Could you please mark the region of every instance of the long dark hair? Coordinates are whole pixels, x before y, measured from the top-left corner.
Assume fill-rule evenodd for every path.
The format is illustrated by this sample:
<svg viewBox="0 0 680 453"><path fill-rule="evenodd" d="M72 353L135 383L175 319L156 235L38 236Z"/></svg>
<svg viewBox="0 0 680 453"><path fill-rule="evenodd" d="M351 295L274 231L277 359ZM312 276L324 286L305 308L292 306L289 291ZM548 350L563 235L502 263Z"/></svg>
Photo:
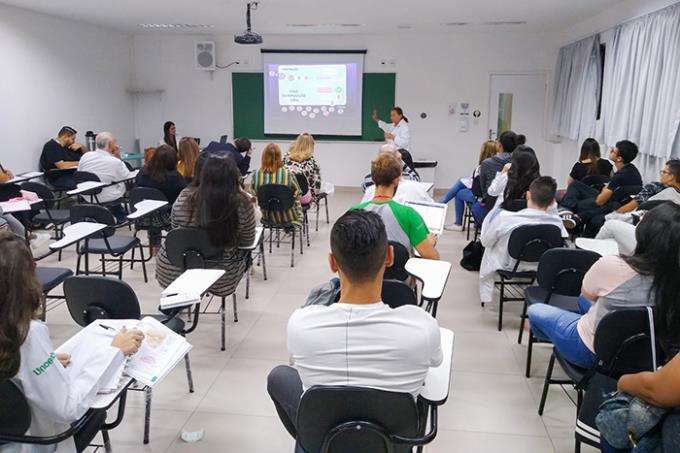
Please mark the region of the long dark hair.
<svg viewBox="0 0 680 453"><path fill-rule="evenodd" d="M396 106L391 109L391 110L396 112L401 116L403 120L407 123L409 122L408 118L404 116L403 109L400 107Z"/></svg>
<svg viewBox="0 0 680 453"><path fill-rule="evenodd" d="M405 149L401 148L402 149L398 149L399 154L400 152L401 158L404 163L411 171L412 172L419 177L420 176L415 168L414 162L412 157L409 151Z"/></svg>
<svg viewBox="0 0 680 453"><path fill-rule="evenodd" d="M598 162L601 156L600 151L600 146L597 140L593 138L586 138L581 147L579 158L579 162L590 159L591 161L590 165L588 169L588 175L595 175L599 174L598 167Z"/></svg>
<svg viewBox="0 0 680 453"><path fill-rule="evenodd" d="M241 174L235 162L231 157L212 156L207 159L200 173L200 182L194 196L194 203L197 223L200 228L207 230L211 242L214 246L227 248L236 246L239 221L238 214L238 209L245 195L241 191Z"/></svg>
<svg viewBox="0 0 680 453"><path fill-rule="evenodd" d="M151 158L145 167L146 174L153 180L160 183L164 181L168 172L171 171L176 170L177 166L177 151L168 145L161 145L156 150Z"/></svg>
<svg viewBox="0 0 680 453"><path fill-rule="evenodd" d="M636 228L635 234L637 243L633 256L623 258L638 274L654 276L649 298L654 300L657 334L666 350L678 348L680 336L680 206L673 203L665 203L647 212Z"/></svg>
<svg viewBox="0 0 680 453"><path fill-rule="evenodd" d="M501 205L503 209L510 210L512 205L512 201L523 197L528 190L531 182L540 176L540 166L533 149L524 145L520 145L513 151L511 162L511 167L508 173L508 181L504 193L504 199Z"/></svg>
<svg viewBox="0 0 680 453"><path fill-rule="evenodd" d="M213 156L213 154L206 152L201 152L196 160L194 170L194 176L192 181L191 186L196 187L200 186L200 180L203 168L206 162L209 158Z"/></svg>
<svg viewBox="0 0 680 453"><path fill-rule="evenodd" d="M1 232L0 237L0 300L0 383L14 376L18 373L21 361L20 348L26 339L30 328L30 323L39 307L42 295L42 290L35 274L34 262L30 252L24 241L10 232Z"/></svg>
<svg viewBox="0 0 680 453"><path fill-rule="evenodd" d="M171 136L169 131L172 126L175 126L174 122L170 121L166 121L163 126L164 136L164 143L170 146L176 150L177 152L178 148L178 147L175 136Z"/></svg>

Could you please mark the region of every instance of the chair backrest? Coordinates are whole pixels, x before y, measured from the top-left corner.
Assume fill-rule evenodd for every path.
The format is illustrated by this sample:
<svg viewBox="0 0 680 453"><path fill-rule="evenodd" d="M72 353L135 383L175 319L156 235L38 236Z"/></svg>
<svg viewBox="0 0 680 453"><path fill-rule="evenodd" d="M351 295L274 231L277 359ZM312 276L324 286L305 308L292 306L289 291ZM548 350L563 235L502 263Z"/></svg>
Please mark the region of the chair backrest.
<svg viewBox="0 0 680 453"><path fill-rule="evenodd" d="M392 266L385 270L384 279L392 279L404 281L408 278L409 274L405 269L405 265L410 257L410 252L404 245L396 241L389 241L389 245L393 246L394 254L394 260Z"/></svg>
<svg viewBox="0 0 680 453"><path fill-rule="evenodd" d="M258 204L262 210L263 217L261 223L271 226L289 223L285 220L285 213L294 206L295 201L293 189L285 185L277 184L266 184L259 187L257 194Z"/></svg>
<svg viewBox="0 0 680 453"><path fill-rule="evenodd" d="M628 185L616 188L613 193L611 199L612 202L616 202L622 204L624 204L630 201L630 197L639 193L642 189L642 187L638 185Z"/></svg>
<svg viewBox="0 0 680 453"><path fill-rule="evenodd" d="M131 207L144 200L168 201L166 196L159 190L154 188L148 187L135 187L128 192L128 199Z"/></svg>
<svg viewBox="0 0 680 453"><path fill-rule="evenodd" d="M44 204L47 209L51 209L53 207L55 196L52 190L47 186L43 184L38 182L29 181L21 184L21 189L27 191L33 192L37 194L39 198L43 200Z"/></svg>
<svg viewBox="0 0 680 453"><path fill-rule="evenodd" d="M116 220L112 213L106 208L102 206L90 204L78 204L70 207L70 219L71 223L84 222L102 223L111 226L92 236L92 237L97 238L109 237L115 234L115 230Z"/></svg>
<svg viewBox="0 0 680 453"><path fill-rule="evenodd" d="M141 315L139 301L133 289L124 281L108 277L92 276L74 276L65 280L63 288L68 309L74 321L81 326L85 326L98 319L139 319Z"/></svg>
<svg viewBox="0 0 680 453"><path fill-rule="evenodd" d="M90 172L82 171L76 171L74 174L74 178L77 185L84 182L101 182L101 179L95 174ZM82 194L84 195L96 195L101 193L102 188L92 189L87 191Z"/></svg>
<svg viewBox="0 0 680 453"><path fill-rule="evenodd" d="M0 383L0 436L23 436L30 427L31 419L31 411L28 402L20 388L11 379Z"/></svg>
<svg viewBox="0 0 680 453"><path fill-rule="evenodd" d="M580 295L583 279L586 273L590 268L601 256L594 252L586 250L562 248L554 248L544 252L539 261L537 272L537 281L539 286L548 291L548 295L557 294L568 296L576 296Z"/></svg>
<svg viewBox="0 0 680 453"><path fill-rule="evenodd" d="M625 374L636 373L643 371L652 371L656 369L656 364L662 363L661 350L655 335L653 313L651 307L639 307L635 308L619 309L606 314L600 321L596 329L594 341L594 348L600 362L598 367L602 373L615 379Z"/></svg>
<svg viewBox="0 0 680 453"><path fill-rule="evenodd" d="M508 244L508 252L510 256L517 261L515 268L516 270L520 262L538 262L545 251L555 248L564 246L560 228L554 225L536 224L538 225L522 225L513 230L510 236Z"/></svg>
<svg viewBox="0 0 680 453"><path fill-rule="evenodd" d="M196 228L177 228L170 231L167 236L165 244L167 256L172 265L184 270L198 268L205 268L208 260L221 257L224 253L224 249L211 244L207 231Z"/></svg>
<svg viewBox="0 0 680 453"><path fill-rule="evenodd" d="M309 190L309 183L305 175L301 173L295 173L295 176L297 181L300 188L300 193L301 195L305 195Z"/></svg>
<svg viewBox="0 0 680 453"><path fill-rule="evenodd" d="M587 175L580 180L584 184L597 189L601 189L610 179L610 175Z"/></svg>
<svg viewBox="0 0 680 453"><path fill-rule="evenodd" d="M331 386L313 386L304 393L298 408L297 421L297 443L307 453L383 453L392 452L405 453L411 451L411 446L399 445L391 446L390 435L397 435L405 437L416 437L420 431L418 411L415 400L410 394L390 392L366 388Z"/></svg>
<svg viewBox="0 0 680 453"><path fill-rule="evenodd" d="M391 279L385 279L383 281L381 297L383 302L392 308L397 308L404 305L417 305L417 301L416 296L412 288L408 284L403 281Z"/></svg>

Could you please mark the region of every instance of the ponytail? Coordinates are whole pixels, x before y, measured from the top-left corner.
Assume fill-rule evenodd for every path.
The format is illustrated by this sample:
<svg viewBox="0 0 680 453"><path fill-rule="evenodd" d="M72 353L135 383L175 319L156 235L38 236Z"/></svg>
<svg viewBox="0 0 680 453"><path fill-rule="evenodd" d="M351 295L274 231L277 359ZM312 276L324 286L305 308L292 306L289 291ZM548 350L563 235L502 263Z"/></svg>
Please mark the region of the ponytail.
<svg viewBox="0 0 680 453"><path fill-rule="evenodd" d="M409 122L408 118L404 116L403 109L400 107L396 106L391 109L391 110L396 112L401 116L403 120L407 123Z"/></svg>

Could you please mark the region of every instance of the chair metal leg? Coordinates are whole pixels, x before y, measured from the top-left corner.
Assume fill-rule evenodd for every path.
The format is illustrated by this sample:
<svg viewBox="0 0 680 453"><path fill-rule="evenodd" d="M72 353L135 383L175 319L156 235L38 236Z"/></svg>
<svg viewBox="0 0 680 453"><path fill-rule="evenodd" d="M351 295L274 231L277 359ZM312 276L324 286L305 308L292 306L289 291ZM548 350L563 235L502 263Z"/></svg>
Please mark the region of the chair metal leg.
<svg viewBox="0 0 680 453"><path fill-rule="evenodd" d="M221 297L221 307L220 311L221 321L221 349L222 351L226 350L226 333L225 335L226 327L225 312L226 310L225 297Z"/></svg>
<svg viewBox="0 0 680 453"><path fill-rule="evenodd" d="M307 247L310 247L309 228L309 223L308 214L309 213L305 212L305 225L304 223L306 237L307 243Z"/></svg>
<svg viewBox="0 0 680 453"><path fill-rule="evenodd" d="M264 248L264 243L260 243L260 256L264 279L266 282L267 278L266 266Z"/></svg>
<svg viewBox="0 0 680 453"><path fill-rule="evenodd" d="M122 280L123 270L123 256L122 254L119 258L119 267L118 276L120 280Z"/></svg>
<svg viewBox="0 0 680 453"><path fill-rule="evenodd" d="M134 248L132 249L130 265L130 270L133 270L134 268L135 256L136 248ZM135 236L136 238L136 235Z"/></svg>
<svg viewBox="0 0 680 453"><path fill-rule="evenodd" d="M533 333L529 332L528 337L527 359L526 364L525 376L530 379L531 371L531 366L533 349L534 339Z"/></svg>
<svg viewBox="0 0 680 453"><path fill-rule="evenodd" d="M328 197L324 198L325 211L326 215L326 223L329 224L329 214L328 201Z"/></svg>
<svg viewBox="0 0 680 453"><path fill-rule="evenodd" d="M189 388L189 393L194 393L194 385L191 367L189 355L189 353L187 353L184 358L185 362L185 367L187 376L187 380Z"/></svg>
<svg viewBox="0 0 680 453"><path fill-rule="evenodd" d="M150 423L151 413L152 390L149 386L144 389L145 397L145 410L144 431L143 444L148 444L149 442Z"/></svg>
<svg viewBox="0 0 680 453"><path fill-rule="evenodd" d="M295 247L295 243L296 233L294 230L291 236L292 237L291 244L291 267L294 267L294 263Z"/></svg>
<svg viewBox="0 0 680 453"><path fill-rule="evenodd" d="M252 252L248 252L250 254L247 259L246 274L246 285L245 300L249 299L250 281L250 276L252 268Z"/></svg>
<svg viewBox="0 0 680 453"><path fill-rule="evenodd" d="M505 282L503 277L501 277L500 295L499 304L498 326L498 331L502 331L503 312L503 308L505 292Z"/></svg>
<svg viewBox="0 0 680 453"><path fill-rule="evenodd" d="M317 200L316 205L316 218L315 227L315 231L318 232L319 224L320 203L321 202Z"/></svg>
<svg viewBox="0 0 680 453"><path fill-rule="evenodd" d="M273 229L270 229L269 242L269 252L271 255L272 251L272 247L273 235L274 234Z"/></svg>
<svg viewBox="0 0 680 453"><path fill-rule="evenodd" d="M106 453L112 453L112 449L109 435L108 430L102 429L101 431L103 442L104 449Z"/></svg>
<svg viewBox="0 0 680 453"><path fill-rule="evenodd" d="M521 322L519 331L518 336L518 344L522 344L523 334L526 322L528 305L528 304L526 300L524 301L523 310L521 316Z"/></svg>
<svg viewBox="0 0 680 453"><path fill-rule="evenodd" d="M236 323L238 322L238 318L237 303L236 293L233 293L232 296L233 302L232 300L233 306L233 310L234 322Z"/></svg>
<svg viewBox="0 0 680 453"><path fill-rule="evenodd" d="M304 224L300 229L300 248L301 256L303 253L304 255L303 233L304 235ZM295 235L295 230L293 230L293 235Z"/></svg>
<svg viewBox="0 0 680 453"><path fill-rule="evenodd" d="M80 274L80 270L81 256L82 256L77 250L77 260L76 271L76 275L78 275Z"/></svg>
<svg viewBox="0 0 680 453"><path fill-rule="evenodd" d="M147 271L146 269L144 251L142 244L141 243L139 244L140 254L141 264L142 266L144 278L145 283L148 283Z"/></svg>
<svg viewBox="0 0 680 453"><path fill-rule="evenodd" d="M542 416L543 414L548 392L550 384L551 384L552 376L553 371L555 362L555 355L554 352L551 356L548 367L545 379L538 411L539 416Z"/></svg>

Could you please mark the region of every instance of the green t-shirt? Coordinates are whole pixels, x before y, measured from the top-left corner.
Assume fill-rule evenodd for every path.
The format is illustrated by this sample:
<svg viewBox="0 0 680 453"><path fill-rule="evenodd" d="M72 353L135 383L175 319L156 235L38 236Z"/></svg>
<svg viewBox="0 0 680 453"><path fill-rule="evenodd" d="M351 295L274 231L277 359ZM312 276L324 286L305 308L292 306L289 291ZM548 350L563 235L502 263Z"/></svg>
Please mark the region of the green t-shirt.
<svg viewBox="0 0 680 453"><path fill-rule="evenodd" d="M381 216L386 228L388 240L399 242L404 245L407 249L418 246L421 242L427 238L429 231L424 221L418 212L410 206L402 205L392 200L388 202L381 203L370 201L356 205L350 210L365 210L374 212Z"/></svg>

